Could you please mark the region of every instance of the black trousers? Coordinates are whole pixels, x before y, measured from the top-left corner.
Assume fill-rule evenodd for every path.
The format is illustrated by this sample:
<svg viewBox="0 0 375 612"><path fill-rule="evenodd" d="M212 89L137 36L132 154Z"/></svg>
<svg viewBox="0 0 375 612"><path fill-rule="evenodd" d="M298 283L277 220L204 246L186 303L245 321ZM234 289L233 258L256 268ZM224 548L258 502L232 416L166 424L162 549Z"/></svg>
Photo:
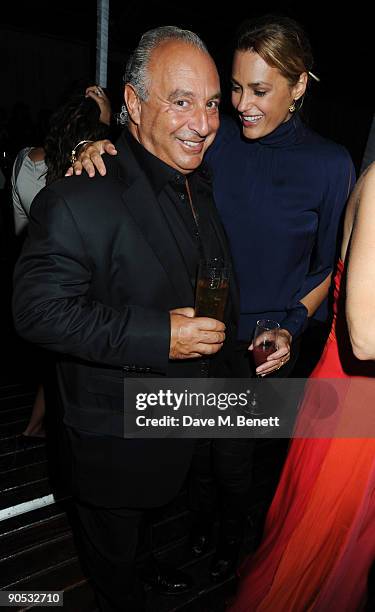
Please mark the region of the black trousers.
<svg viewBox="0 0 375 612"><path fill-rule="evenodd" d="M197 440L191 468L189 496L194 522L209 525L216 510L218 508L221 525L221 532L224 538L240 537L249 506L251 485L253 457L257 439L227 439L219 438L211 440L205 439ZM233 370L236 378L252 378L255 374L251 354L248 350L249 341L238 341ZM282 368L270 376L274 377L288 377L292 371L298 356L300 342L298 338L292 345L291 360Z"/></svg>
<svg viewBox="0 0 375 612"><path fill-rule="evenodd" d="M90 579L96 594L100 610L104 612L140 612L145 610L144 603L143 589L135 569L135 558L137 547L139 526L143 516L143 511L123 508L117 509L98 508L76 501L75 506L77 517L75 532L80 555L80 559L87 575Z"/></svg>
<svg viewBox="0 0 375 612"><path fill-rule="evenodd" d="M214 514L218 511L221 528L221 533L224 538L241 538L249 503L253 455L255 444L255 439L231 439L220 438L216 439L197 439L191 467L189 485L189 498L194 522L205 527L204 523L210 525ZM232 366L232 377L243 378L251 378L253 375L251 370L248 349L249 342L238 343Z"/></svg>
<svg viewBox="0 0 375 612"><path fill-rule="evenodd" d="M241 538L248 507L251 479L252 460L255 443L255 439L206 439L197 440L192 463L189 494L191 510L193 511L193 520L197 523L210 523L217 510L220 518L222 536L230 538L235 537Z"/></svg>

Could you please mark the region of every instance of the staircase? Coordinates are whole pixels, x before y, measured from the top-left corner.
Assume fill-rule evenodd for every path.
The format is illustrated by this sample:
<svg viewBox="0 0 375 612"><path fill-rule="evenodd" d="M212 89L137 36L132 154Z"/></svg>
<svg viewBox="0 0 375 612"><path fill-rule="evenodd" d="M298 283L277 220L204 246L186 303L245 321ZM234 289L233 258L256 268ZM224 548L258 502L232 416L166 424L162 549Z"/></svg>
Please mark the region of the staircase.
<svg viewBox="0 0 375 612"><path fill-rule="evenodd" d="M20 378L15 367L0 387L0 589L5 590L56 590L64 592L64 611L90 612L97 609L93 592L82 572L69 522L70 498L57 494L52 497L45 441L40 439L25 440L21 435L29 418L36 388L32 383L13 380ZM138 563L140 567L147 552L151 549L159 560L183 569L193 576L195 585L193 590L187 594L179 596L163 596L149 589L147 593L149 612L222 612L235 584L234 577L219 585L214 585L209 582L208 572L213 549L198 561L190 556L188 542L190 518L187 506L187 490L183 490L176 500L163 509L151 512L148 518L144 538L139 547ZM250 512L252 520L261 517L271 495L282 461L286 441L272 441L259 441L255 459L261 469L255 468L253 502ZM244 554L253 548L256 531L250 521L244 549ZM28 608L13 607L9 610L23 610Z"/></svg>

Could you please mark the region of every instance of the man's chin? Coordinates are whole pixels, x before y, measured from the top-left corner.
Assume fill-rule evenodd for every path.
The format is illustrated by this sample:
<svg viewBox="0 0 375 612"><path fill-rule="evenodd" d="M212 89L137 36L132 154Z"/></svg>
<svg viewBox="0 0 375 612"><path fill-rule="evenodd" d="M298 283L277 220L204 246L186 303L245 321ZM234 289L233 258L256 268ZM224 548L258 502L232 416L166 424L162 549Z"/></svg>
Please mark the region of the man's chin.
<svg viewBox="0 0 375 612"><path fill-rule="evenodd" d="M202 163L203 159L203 155L201 154L195 154L197 155L192 155L187 158L181 159L179 161L179 165L182 173L186 173L191 172L197 169Z"/></svg>

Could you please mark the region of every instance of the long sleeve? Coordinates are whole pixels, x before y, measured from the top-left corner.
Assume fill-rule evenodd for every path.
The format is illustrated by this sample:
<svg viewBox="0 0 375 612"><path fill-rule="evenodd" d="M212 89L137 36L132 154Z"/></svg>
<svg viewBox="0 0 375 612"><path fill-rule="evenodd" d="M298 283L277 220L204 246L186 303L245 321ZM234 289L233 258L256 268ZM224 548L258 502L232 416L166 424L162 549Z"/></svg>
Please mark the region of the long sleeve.
<svg viewBox="0 0 375 612"><path fill-rule="evenodd" d="M168 365L170 332L169 313L141 307L125 305L120 311L92 298L92 279L91 264L80 232L65 200L46 187L37 197L32 205L29 227L29 235L15 270L13 308L16 328L19 334L28 340L50 349L86 360L118 367L129 364L164 372Z"/></svg>
<svg viewBox="0 0 375 612"><path fill-rule="evenodd" d="M301 298L308 294L311 290L318 286L332 271L334 266L338 243L338 236L340 224L345 206L356 180L355 171L352 161L348 153L344 150L345 157L342 159L340 167L336 169L336 172L328 171L327 181L328 189L319 211L319 223L315 246L311 257L310 270L301 288L299 296Z"/></svg>
<svg viewBox="0 0 375 612"><path fill-rule="evenodd" d="M310 261L309 271L305 278L297 295L294 303L288 305L286 318L280 324L294 335L297 335L302 332L307 322L307 310L300 301L304 297L323 282L333 270L338 246L338 237L341 220L346 203L355 183L355 170L351 159L346 150L342 148L342 154L339 160L334 160L335 168L330 163L325 169L327 176L326 182L327 189L323 196L319 211L318 229L315 242ZM323 303L314 316L325 318L325 304Z"/></svg>

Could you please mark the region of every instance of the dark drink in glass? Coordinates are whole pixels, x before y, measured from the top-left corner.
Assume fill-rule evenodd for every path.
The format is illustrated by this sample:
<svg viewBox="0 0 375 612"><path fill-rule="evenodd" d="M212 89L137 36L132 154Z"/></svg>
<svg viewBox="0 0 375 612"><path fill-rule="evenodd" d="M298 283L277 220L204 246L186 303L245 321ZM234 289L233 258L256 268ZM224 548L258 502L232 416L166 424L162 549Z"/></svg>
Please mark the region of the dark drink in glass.
<svg viewBox="0 0 375 612"><path fill-rule="evenodd" d="M262 319L257 321L254 333L253 342L253 357L256 368L266 362L268 357L277 350L278 331L280 327L279 323L273 320L266 319Z"/></svg>
<svg viewBox="0 0 375 612"><path fill-rule="evenodd" d="M255 367L257 368L261 365L266 362L268 357L278 349L277 343L278 335L278 331L280 327L279 323L273 320L266 319L262 319L257 321L252 342L253 346L252 350ZM250 406L249 413L253 416L260 416L265 414L263 404L261 391L256 384L250 399ZM255 373L257 378L261 377L263 375Z"/></svg>
<svg viewBox="0 0 375 612"><path fill-rule="evenodd" d="M253 347L253 356L256 368L262 364L267 361L267 357L276 351L277 347L275 342L270 340L265 340L265 341Z"/></svg>

